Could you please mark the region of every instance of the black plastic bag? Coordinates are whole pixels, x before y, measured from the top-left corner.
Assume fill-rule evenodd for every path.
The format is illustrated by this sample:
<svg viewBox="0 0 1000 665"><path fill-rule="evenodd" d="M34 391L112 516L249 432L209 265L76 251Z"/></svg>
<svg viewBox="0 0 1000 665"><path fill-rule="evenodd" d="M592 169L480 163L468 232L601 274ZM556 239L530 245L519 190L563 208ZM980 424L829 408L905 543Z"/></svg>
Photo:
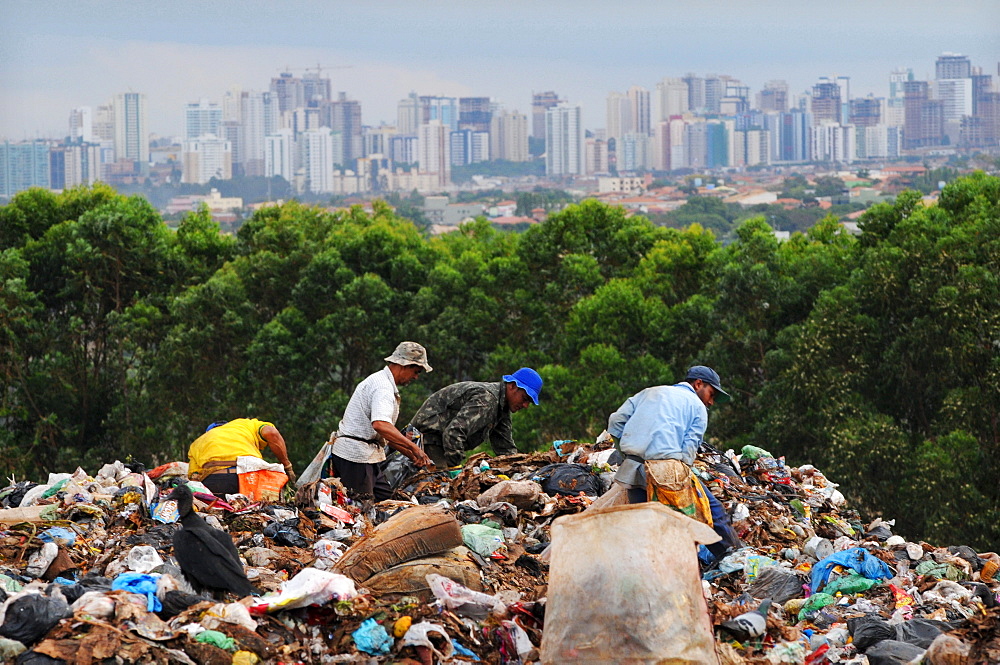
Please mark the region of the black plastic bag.
<svg viewBox="0 0 1000 665"><path fill-rule="evenodd" d="M980 571L985 564L985 561L979 557L971 547L966 546L949 546L948 549L949 553L956 555L970 563L974 572Z"/></svg>
<svg viewBox="0 0 1000 665"><path fill-rule="evenodd" d="M770 566L763 569L751 585L749 591L752 596L758 599L771 598L774 602L782 604L791 599L802 597L803 593L803 580L793 573L787 572L776 566Z"/></svg>
<svg viewBox="0 0 1000 665"><path fill-rule="evenodd" d="M870 648L865 652L869 665L905 665L924 654L925 650L914 645L894 640L884 640Z"/></svg>
<svg viewBox="0 0 1000 665"><path fill-rule="evenodd" d="M853 639L853 643L859 652L864 653L871 647L885 640L894 640L896 636L896 631L894 627L876 615L870 614L862 617L856 617L848 620L848 629Z"/></svg>
<svg viewBox="0 0 1000 665"><path fill-rule="evenodd" d="M920 618L915 618L896 626L896 641L904 642L924 649L928 648L935 638L942 633L951 629L949 624L942 622Z"/></svg>
<svg viewBox="0 0 1000 665"><path fill-rule="evenodd" d="M14 662L17 665L65 665L67 661L55 658L30 650L20 654Z"/></svg>
<svg viewBox="0 0 1000 665"><path fill-rule="evenodd" d="M382 470L384 478L392 489L396 489L403 485L405 481L422 470L408 458L397 451L389 455L385 462Z"/></svg>
<svg viewBox="0 0 1000 665"><path fill-rule="evenodd" d="M270 524L263 530L263 535L274 540L276 544L294 547L308 547L310 544L300 533L297 528L298 522L298 518L291 518L286 520Z"/></svg>
<svg viewBox="0 0 1000 665"><path fill-rule="evenodd" d="M58 594L50 596L32 593L17 598L7 608L4 622L0 627L0 635L18 641L27 646L39 640L63 618L70 615L70 609L64 598Z"/></svg>
<svg viewBox="0 0 1000 665"><path fill-rule="evenodd" d="M162 610L156 613L161 619L166 620L179 614L194 604L211 599L205 596L195 594L191 594L177 590L169 590L164 595L161 602L162 606Z"/></svg>
<svg viewBox="0 0 1000 665"><path fill-rule="evenodd" d="M584 464L557 463L543 467L532 477L541 484L543 491L550 495L559 494L574 496L578 495L581 491L590 496L601 496L603 487L599 477L590 472L590 467Z"/></svg>

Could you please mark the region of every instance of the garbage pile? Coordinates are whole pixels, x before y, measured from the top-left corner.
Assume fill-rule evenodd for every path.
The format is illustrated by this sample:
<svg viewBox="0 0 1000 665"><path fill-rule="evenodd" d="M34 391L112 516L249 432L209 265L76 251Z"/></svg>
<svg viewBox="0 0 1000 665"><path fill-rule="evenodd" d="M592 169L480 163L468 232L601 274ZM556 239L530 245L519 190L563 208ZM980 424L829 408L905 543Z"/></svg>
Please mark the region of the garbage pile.
<svg viewBox="0 0 1000 665"><path fill-rule="evenodd" d="M216 496L186 476L187 464L176 462L147 471L138 465L107 464L92 477L85 470L51 475L41 484L22 480L0 491L0 660L22 664L63 663L400 663L477 662L495 664L558 662L544 647L553 521L607 503L619 453L608 445L558 441L547 452L499 457L473 456L460 472L395 472L395 498L377 503L352 500L337 479L323 479L283 493L278 501L257 501L245 495ZM880 665L899 663L1000 663L1000 555L963 546L937 547L893 534L891 520L863 524L835 485L813 466L790 468L765 450L748 446L739 453L702 448L695 470L727 508L745 546L717 560L702 546L691 568L701 589L718 664L845 663ZM255 593L242 598L193 585L173 554L178 508L168 497L178 484L190 487L199 516L233 540Z"/></svg>

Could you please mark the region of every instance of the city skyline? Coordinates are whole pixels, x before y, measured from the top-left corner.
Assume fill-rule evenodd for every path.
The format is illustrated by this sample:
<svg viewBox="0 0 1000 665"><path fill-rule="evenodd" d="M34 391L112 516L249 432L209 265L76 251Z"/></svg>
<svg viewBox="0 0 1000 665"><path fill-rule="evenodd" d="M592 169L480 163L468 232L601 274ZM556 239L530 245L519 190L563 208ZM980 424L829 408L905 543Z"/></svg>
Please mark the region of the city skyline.
<svg viewBox="0 0 1000 665"><path fill-rule="evenodd" d="M585 128L604 127L607 94L637 85L652 91L661 78L710 73L735 76L757 93L772 78L787 80L790 94L805 92L822 76L850 76L852 97L887 95L889 72L898 67L910 67L917 79L933 78L935 58L947 50L967 55L987 73L995 75L1000 46L1000 0L954 2L942 13L940 3L890 1L877 4L843 0L812 9L783 2L717 3L710 14L703 7L629 1L610 7L585 3L506 3L502 9L463 2L381 3L377 6L353 6L338 2L241 3L236 13L230 5L178 2L168 6L112 2L14 2L5 3L0 32L0 136L13 140L65 135L71 108L104 104L115 95L129 91L146 93L149 131L168 136L184 134L184 105L206 98L216 102L232 85L266 91L271 78L288 68L298 75L320 64L335 90L361 102L366 125L395 124L397 103L411 91L432 95L492 97L510 109L530 114L531 93L552 90L581 108Z"/></svg>

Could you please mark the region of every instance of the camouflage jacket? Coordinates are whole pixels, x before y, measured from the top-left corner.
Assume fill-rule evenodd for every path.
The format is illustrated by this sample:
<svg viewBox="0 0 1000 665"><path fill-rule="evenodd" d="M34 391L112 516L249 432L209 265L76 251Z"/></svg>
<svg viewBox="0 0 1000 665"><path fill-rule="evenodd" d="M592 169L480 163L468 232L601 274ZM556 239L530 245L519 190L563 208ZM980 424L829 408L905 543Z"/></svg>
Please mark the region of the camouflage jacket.
<svg viewBox="0 0 1000 665"><path fill-rule="evenodd" d="M501 455L516 453L511 431L511 414L507 404L504 382L463 382L450 385L429 396L409 423L425 435L427 444L441 442L448 464L452 466L462 463L466 451L474 449L489 437L494 454Z"/></svg>

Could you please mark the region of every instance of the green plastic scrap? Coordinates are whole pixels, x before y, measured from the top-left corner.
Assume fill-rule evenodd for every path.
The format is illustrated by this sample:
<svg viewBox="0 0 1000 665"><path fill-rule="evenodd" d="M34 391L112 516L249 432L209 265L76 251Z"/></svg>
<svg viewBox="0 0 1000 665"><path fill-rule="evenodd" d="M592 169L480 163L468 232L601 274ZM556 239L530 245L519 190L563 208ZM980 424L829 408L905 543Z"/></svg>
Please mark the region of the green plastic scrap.
<svg viewBox="0 0 1000 665"><path fill-rule="evenodd" d="M863 593L878 583L878 580L869 579L852 571L851 574L840 577L827 584L824 588L824 592L831 595L835 595L836 593L851 594Z"/></svg>
<svg viewBox="0 0 1000 665"><path fill-rule="evenodd" d="M809 597L798 614L798 622L810 617L813 613L822 608L835 603L837 598L827 593L816 593Z"/></svg>
<svg viewBox="0 0 1000 665"><path fill-rule="evenodd" d="M17 592L22 590L23 586L16 580L4 574L0 574L0 588L7 592Z"/></svg>
<svg viewBox="0 0 1000 665"><path fill-rule="evenodd" d="M957 582L966 579L966 574L955 566L949 563L940 563L933 561L923 561L917 565L916 570L917 574L922 575L931 575L939 579L946 579Z"/></svg>
<svg viewBox="0 0 1000 665"><path fill-rule="evenodd" d="M42 498L49 498L53 496L61 490L69 482L68 478L58 482L52 486L42 494Z"/></svg>
<svg viewBox="0 0 1000 665"><path fill-rule="evenodd" d="M746 445L742 448L741 453L742 457L751 460L755 460L764 457L774 457L771 453L762 448L751 445Z"/></svg>
<svg viewBox="0 0 1000 665"><path fill-rule="evenodd" d="M227 650L232 650L235 646L235 640L218 631L206 630L198 634L195 639L197 642L210 644L217 647Z"/></svg>
<svg viewBox="0 0 1000 665"><path fill-rule="evenodd" d="M758 555L752 555L747 557L744 566L744 572L749 582L755 580L762 570L765 568L777 565L777 561L766 556Z"/></svg>

